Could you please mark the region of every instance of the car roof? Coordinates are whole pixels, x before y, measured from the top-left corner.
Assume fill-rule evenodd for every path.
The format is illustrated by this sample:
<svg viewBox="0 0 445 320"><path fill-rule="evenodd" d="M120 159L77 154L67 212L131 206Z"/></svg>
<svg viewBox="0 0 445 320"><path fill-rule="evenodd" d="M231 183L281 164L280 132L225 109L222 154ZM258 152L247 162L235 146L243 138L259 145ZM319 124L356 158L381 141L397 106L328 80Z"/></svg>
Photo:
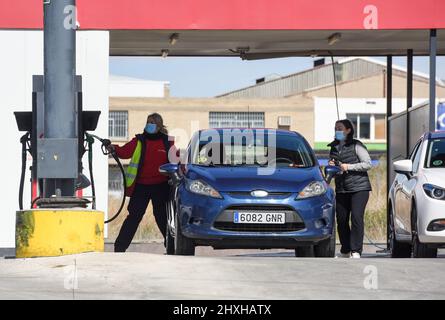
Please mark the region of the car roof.
<svg viewBox="0 0 445 320"><path fill-rule="evenodd" d="M270 128L233 128L228 127L228 128L207 129L205 129L199 130L200 133L208 131L216 130L219 134L221 134L226 130L238 130L242 131L246 130L259 131L265 131L265 133L268 133L268 131L273 131L278 135L279 135L302 136L298 132L280 129Z"/></svg>
<svg viewBox="0 0 445 320"><path fill-rule="evenodd" d="M438 139L445 138L445 131L438 131L434 132L429 132L427 138L429 140L434 139Z"/></svg>

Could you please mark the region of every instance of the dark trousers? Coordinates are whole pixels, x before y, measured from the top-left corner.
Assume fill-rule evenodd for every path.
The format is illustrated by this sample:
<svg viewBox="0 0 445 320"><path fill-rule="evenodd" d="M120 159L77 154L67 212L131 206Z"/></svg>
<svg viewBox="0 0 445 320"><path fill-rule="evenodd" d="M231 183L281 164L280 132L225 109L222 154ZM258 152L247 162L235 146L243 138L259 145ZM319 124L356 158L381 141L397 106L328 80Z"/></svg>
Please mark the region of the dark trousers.
<svg viewBox="0 0 445 320"><path fill-rule="evenodd" d="M366 206L369 199L369 191L359 191L361 192L347 193L336 193L336 213L338 230L341 246L341 253L357 252L361 253L363 248L364 228L364 215Z"/></svg>
<svg viewBox="0 0 445 320"><path fill-rule="evenodd" d="M166 206L169 195L169 187L168 183L163 183L161 184L150 185L136 184L136 185L129 203L128 208L129 213L122 226L118 236L115 242L115 252L125 252L129 246L145 213L150 200L152 201L153 209L153 213L158 227L165 240L167 221L167 215Z"/></svg>

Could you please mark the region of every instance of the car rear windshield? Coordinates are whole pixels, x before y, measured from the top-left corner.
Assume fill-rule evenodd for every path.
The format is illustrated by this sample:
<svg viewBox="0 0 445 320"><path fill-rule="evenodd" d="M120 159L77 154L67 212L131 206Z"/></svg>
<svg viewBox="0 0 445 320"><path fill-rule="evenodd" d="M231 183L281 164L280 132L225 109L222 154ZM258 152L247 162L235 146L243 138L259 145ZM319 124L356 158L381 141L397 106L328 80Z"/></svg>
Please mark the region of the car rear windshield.
<svg viewBox="0 0 445 320"><path fill-rule="evenodd" d="M428 150L425 167L428 168L444 168L445 166L445 139L434 139L429 142Z"/></svg>
<svg viewBox="0 0 445 320"><path fill-rule="evenodd" d="M215 142L215 136L211 139L201 138L199 144L199 150L193 154L192 163L207 166L268 166L302 168L312 167L316 164L312 150L305 140L296 135L269 134L253 131L252 134L235 134L230 138L226 136L220 138L220 140Z"/></svg>

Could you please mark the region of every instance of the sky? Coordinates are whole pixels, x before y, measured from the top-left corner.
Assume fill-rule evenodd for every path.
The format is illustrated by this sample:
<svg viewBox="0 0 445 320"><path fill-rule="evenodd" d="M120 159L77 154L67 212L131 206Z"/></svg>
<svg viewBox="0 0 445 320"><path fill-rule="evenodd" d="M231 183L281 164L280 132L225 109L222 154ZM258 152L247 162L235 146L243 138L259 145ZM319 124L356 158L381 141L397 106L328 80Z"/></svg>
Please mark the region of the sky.
<svg viewBox="0 0 445 320"><path fill-rule="evenodd" d="M175 57L160 58L156 57L110 57L110 74L144 79L166 81L170 81L170 92L172 97L210 97L255 84L256 79L272 74L287 75L311 68L313 64L313 58L285 58L249 61L244 61L239 58L225 58L193 57L189 58ZM427 57L414 57L414 70L429 74L429 61ZM445 80L445 57L437 57L437 76ZM406 67L406 57L395 57L392 63ZM385 62L387 58L378 58Z"/></svg>

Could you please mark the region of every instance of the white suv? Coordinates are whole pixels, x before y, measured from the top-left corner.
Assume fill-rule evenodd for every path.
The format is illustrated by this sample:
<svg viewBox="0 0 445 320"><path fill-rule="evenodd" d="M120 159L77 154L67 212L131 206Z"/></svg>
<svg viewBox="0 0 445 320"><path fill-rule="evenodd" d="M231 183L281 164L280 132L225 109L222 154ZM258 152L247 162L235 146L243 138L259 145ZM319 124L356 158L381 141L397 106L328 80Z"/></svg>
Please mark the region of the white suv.
<svg viewBox="0 0 445 320"><path fill-rule="evenodd" d="M389 242L393 257L411 257L411 252L415 258L432 258L437 256L438 248L445 246L445 132L425 133L416 144L411 154L410 159L394 162L394 169L397 174L390 190L389 199Z"/></svg>

